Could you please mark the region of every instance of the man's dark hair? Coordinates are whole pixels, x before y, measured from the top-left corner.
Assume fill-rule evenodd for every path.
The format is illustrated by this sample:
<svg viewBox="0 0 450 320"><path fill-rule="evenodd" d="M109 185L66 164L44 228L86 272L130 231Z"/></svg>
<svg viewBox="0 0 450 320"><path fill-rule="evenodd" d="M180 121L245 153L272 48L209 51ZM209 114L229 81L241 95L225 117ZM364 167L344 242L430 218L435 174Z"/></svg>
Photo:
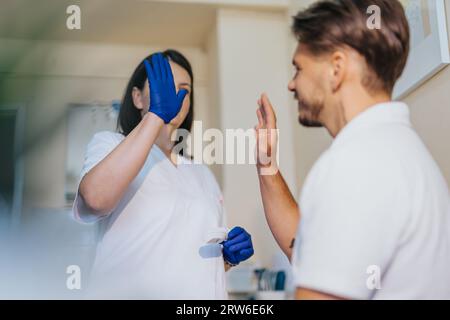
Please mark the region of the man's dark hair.
<svg viewBox="0 0 450 320"><path fill-rule="evenodd" d="M385 91L391 94L395 84L405 68L410 48L410 34L408 22L402 4L397 0L320 0L304 10L299 12L294 18L292 30L300 43L305 46L308 51L315 55L330 53L334 50L341 47L349 47L355 50L365 58L369 71L363 76L363 85L371 92ZM381 13L381 29L372 29L368 27L367 22L371 15L366 12L371 5L377 5Z"/></svg>

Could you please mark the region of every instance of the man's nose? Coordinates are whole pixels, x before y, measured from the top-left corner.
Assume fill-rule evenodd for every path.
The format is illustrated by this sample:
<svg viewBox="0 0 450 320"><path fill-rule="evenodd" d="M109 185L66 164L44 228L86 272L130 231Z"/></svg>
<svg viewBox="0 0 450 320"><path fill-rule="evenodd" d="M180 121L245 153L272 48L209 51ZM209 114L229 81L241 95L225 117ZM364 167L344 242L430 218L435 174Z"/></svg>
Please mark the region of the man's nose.
<svg viewBox="0 0 450 320"><path fill-rule="evenodd" d="M290 80L288 84L288 90L290 91L294 91L295 89L295 84L293 80Z"/></svg>

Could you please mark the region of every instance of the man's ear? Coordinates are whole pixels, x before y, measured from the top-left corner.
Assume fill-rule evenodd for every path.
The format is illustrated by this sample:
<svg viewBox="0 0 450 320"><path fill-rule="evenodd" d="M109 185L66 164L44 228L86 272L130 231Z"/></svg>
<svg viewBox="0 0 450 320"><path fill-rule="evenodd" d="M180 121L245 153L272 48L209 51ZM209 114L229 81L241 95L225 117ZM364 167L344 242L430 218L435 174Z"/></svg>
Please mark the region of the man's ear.
<svg viewBox="0 0 450 320"><path fill-rule="evenodd" d="M348 58L345 52L339 50L334 52L331 56L330 65L330 83L332 91L335 92L340 88L345 78L347 72L348 64Z"/></svg>
<svg viewBox="0 0 450 320"><path fill-rule="evenodd" d="M133 102L137 109L142 110L144 109L143 96L141 90L140 91L137 87L133 87L132 94L132 96Z"/></svg>

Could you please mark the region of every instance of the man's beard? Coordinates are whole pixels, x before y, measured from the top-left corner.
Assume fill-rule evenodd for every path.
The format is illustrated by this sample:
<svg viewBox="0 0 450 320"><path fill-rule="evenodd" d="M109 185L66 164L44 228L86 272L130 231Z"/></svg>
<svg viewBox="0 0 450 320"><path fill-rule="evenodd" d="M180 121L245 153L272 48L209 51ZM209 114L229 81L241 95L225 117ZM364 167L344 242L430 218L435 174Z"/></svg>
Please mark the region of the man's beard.
<svg viewBox="0 0 450 320"><path fill-rule="evenodd" d="M314 128L318 128L323 127L323 124L318 120L319 116L322 111L324 106L323 103L314 102L310 103L307 102L303 99L299 99L298 108L299 106L299 123L305 127Z"/></svg>

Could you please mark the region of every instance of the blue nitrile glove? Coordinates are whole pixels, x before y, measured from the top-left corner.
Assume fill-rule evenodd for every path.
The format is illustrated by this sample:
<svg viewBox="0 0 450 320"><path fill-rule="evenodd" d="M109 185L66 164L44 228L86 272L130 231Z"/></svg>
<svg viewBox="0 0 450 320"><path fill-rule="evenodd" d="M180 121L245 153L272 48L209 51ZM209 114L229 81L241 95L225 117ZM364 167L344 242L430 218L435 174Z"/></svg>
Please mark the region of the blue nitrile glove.
<svg viewBox="0 0 450 320"><path fill-rule="evenodd" d="M223 256L225 261L232 265L238 265L239 263L248 259L254 254L254 251L250 235L244 229L240 227L234 227L228 234L227 240L222 243L223 247Z"/></svg>
<svg viewBox="0 0 450 320"><path fill-rule="evenodd" d="M169 62L160 52L152 56L152 61L151 65L148 60L144 60L149 83L150 97L150 102L149 111L155 114L163 120L166 125L179 113L184 99L188 91L184 89L179 90L178 94L177 94L172 73Z"/></svg>

